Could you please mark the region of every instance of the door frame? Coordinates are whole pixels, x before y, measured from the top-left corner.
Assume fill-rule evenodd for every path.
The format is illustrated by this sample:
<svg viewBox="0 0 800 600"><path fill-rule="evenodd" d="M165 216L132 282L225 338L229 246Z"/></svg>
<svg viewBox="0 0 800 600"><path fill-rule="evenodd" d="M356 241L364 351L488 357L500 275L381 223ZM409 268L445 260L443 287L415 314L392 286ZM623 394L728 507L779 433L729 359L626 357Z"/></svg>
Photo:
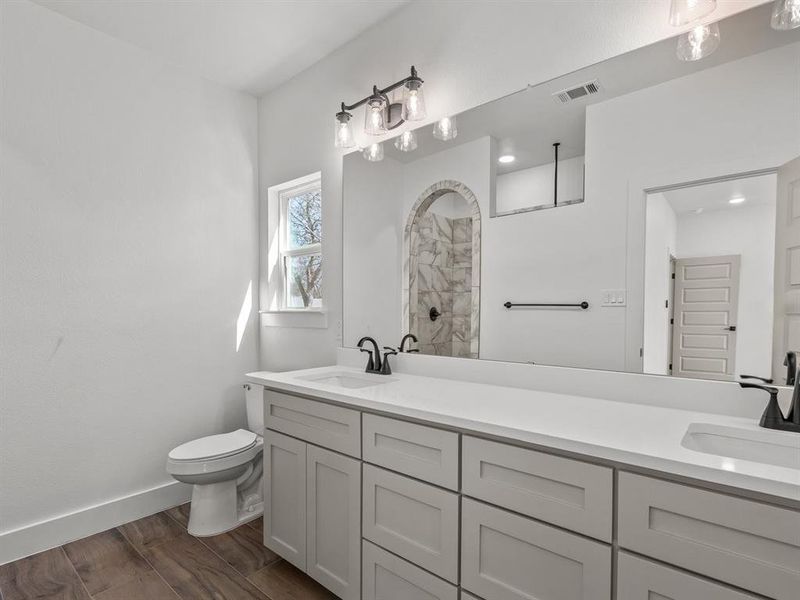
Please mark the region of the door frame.
<svg viewBox="0 0 800 600"><path fill-rule="evenodd" d="M626 239L626 276L628 301L625 318L625 371L643 374L643 358L639 351L643 346L645 250L645 210L647 194L708 183L777 173L778 168L798 154L792 149L708 165L693 165L677 169L655 170L635 175L627 181L628 202Z"/></svg>

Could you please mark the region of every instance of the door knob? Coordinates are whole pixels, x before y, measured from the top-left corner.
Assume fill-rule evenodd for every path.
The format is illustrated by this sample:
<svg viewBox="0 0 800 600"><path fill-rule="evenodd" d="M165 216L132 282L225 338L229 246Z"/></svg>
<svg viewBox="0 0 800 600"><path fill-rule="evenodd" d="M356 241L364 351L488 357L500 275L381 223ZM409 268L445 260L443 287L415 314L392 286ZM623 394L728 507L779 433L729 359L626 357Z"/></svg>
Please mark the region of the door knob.
<svg viewBox="0 0 800 600"><path fill-rule="evenodd" d="M725 328L725 329L729 331L734 332L737 330L736 326L729 326Z"/></svg>

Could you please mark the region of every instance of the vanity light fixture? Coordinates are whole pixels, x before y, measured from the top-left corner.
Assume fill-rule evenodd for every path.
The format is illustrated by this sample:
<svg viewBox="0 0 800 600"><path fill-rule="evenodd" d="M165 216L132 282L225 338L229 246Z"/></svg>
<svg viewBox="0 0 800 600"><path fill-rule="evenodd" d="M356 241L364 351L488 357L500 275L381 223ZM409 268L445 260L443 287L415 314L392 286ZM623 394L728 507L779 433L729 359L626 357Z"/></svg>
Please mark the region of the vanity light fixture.
<svg viewBox="0 0 800 600"><path fill-rule="evenodd" d="M352 116L351 111L365 105L365 134L380 136L400 126L406 121L411 121L424 119L426 115L424 96L422 89L423 81L418 75L416 69L412 65L409 76L382 89L374 86L370 95L354 103L349 105L342 102L340 111L335 114L335 147L348 148L354 146L354 137L350 123ZM389 100L388 94L403 86L403 101L394 103Z"/></svg>
<svg viewBox="0 0 800 600"><path fill-rule="evenodd" d="M442 141L448 141L456 138L458 134L456 116L448 117L446 116L435 123L433 130L433 137Z"/></svg>
<svg viewBox="0 0 800 600"><path fill-rule="evenodd" d="M411 130L406 130L398 137L394 139L394 147L403 152L410 152L416 149L418 144L415 133Z"/></svg>
<svg viewBox="0 0 800 600"><path fill-rule="evenodd" d="M716 8L716 0L672 0L670 10L669 22L671 26L679 27L684 26L699 20L713 12Z"/></svg>
<svg viewBox="0 0 800 600"><path fill-rule="evenodd" d="M782 31L794 29L800 27L800 0L775 0L773 7L771 18L771 27L776 30Z"/></svg>
<svg viewBox="0 0 800 600"><path fill-rule="evenodd" d="M377 162L382 161L384 157L384 152L383 145L380 141L375 143L371 144L363 149L362 152L363 157L368 161L373 162Z"/></svg>
<svg viewBox="0 0 800 600"><path fill-rule="evenodd" d="M745 203L746 198L741 196L739 197L730 198L729 203L733 205Z"/></svg>
<svg viewBox="0 0 800 600"><path fill-rule="evenodd" d="M514 162L515 158L515 156L510 154L505 154L498 157L498 162L502 164L508 164Z"/></svg>
<svg viewBox="0 0 800 600"><path fill-rule="evenodd" d="M719 47L720 41L720 35L718 23L709 23L711 24L699 25L680 35L678 39L676 53L678 58L683 61L696 61L706 57L713 53Z"/></svg>

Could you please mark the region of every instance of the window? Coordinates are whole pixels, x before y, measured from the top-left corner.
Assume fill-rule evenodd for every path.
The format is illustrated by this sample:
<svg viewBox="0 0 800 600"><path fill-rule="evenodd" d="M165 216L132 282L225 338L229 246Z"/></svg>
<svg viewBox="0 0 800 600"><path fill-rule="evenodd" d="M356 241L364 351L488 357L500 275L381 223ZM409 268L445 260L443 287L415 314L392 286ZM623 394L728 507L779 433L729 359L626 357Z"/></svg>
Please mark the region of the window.
<svg viewBox="0 0 800 600"><path fill-rule="evenodd" d="M280 211L280 270L282 282L282 309L318 310L322 308L322 279L323 275L322 254L322 213L320 180L318 177L308 182L284 189L279 192Z"/></svg>

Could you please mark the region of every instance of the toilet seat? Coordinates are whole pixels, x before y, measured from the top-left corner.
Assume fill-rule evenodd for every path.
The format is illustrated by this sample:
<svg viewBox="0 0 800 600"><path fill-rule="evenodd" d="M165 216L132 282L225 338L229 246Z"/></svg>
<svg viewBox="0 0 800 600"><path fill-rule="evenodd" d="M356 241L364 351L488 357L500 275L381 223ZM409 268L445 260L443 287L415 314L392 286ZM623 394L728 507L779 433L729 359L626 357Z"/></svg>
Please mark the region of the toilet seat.
<svg viewBox="0 0 800 600"><path fill-rule="evenodd" d="M249 431L240 429L229 433L203 437L178 446L169 453L167 461L167 472L174 475L187 475L216 472L245 465L253 459L263 450L263 439Z"/></svg>
<svg viewBox="0 0 800 600"><path fill-rule="evenodd" d="M190 460L213 460L240 453L253 447L256 443L256 434L245 429L238 429L229 433L221 433L217 435L210 435L196 439L181 445L171 451L168 456L170 460L179 461Z"/></svg>

